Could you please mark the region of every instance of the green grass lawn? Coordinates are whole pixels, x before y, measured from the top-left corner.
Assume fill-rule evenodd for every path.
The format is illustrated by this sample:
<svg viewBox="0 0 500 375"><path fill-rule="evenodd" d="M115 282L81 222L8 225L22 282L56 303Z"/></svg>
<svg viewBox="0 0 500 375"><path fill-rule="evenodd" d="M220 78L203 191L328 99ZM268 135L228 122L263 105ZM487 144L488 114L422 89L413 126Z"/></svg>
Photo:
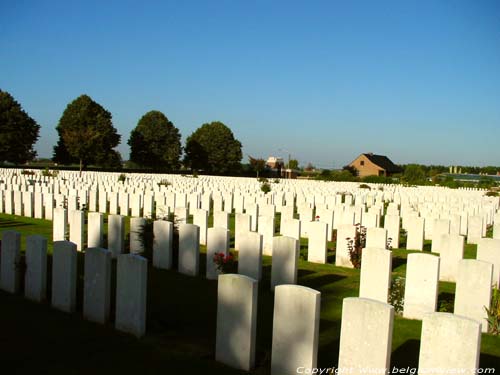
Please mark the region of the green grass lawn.
<svg viewBox="0 0 500 375"><path fill-rule="evenodd" d="M114 330L112 323L104 326L88 322L82 319L83 254L79 254L78 303L76 314L67 314L51 309L47 303L39 304L28 302L20 296L0 292L0 357L5 373L45 373L49 374L110 373L126 374L172 372L187 374L244 374L214 361L217 281L205 280L206 251L202 246L200 277L188 277L171 270L148 269L147 335L139 340ZM337 364L339 345L342 301L344 297L357 296L359 287L359 270L336 267L332 264L313 264L304 260L307 252L307 239L301 241L301 258L299 262L298 283L318 290L322 292L318 367L331 367ZM271 258L263 256L263 278L259 288L256 359L256 367L252 374L268 374L270 369L273 308L273 295L270 291ZM417 367L421 326L421 322L395 317L391 365L402 367ZM23 250L25 235L40 234L48 238L51 250L52 222L0 214L0 232L11 229L20 231L23 235ZM500 338L483 333L480 363L482 367L500 368ZM408 251L396 248L393 252L393 276L404 276ZM439 304L453 300L454 283L440 283ZM475 245L466 247L466 257L475 257ZM333 243L329 243L329 262L334 262ZM230 225L234 236L234 216L231 215ZM114 295L112 301L112 317L114 308ZM49 256L49 282L51 260ZM117 273L113 268L113 281Z"/></svg>

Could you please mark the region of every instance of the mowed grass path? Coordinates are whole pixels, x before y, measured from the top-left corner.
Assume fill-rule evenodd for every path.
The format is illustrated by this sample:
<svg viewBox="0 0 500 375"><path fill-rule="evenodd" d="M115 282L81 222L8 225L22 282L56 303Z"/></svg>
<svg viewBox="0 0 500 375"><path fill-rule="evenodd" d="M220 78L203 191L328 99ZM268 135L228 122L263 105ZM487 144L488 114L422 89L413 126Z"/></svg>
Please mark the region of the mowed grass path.
<svg viewBox="0 0 500 375"><path fill-rule="evenodd" d="M83 254L78 254L78 299L77 314L67 314L51 309L49 303L39 304L28 302L20 295L13 296L0 291L0 359L5 373L87 374L91 373L154 374L164 371L188 374L240 374L244 373L214 362L217 282L204 279L206 260L205 250L202 246L200 277L184 276L173 270L148 269L147 335L139 340L114 330L112 322L104 326L88 322L82 319ZM310 263L304 260L307 250L307 240L301 240L301 259L299 263L298 284L322 291L318 367L337 366L343 297L357 296L359 287L359 270L336 267L331 264L322 265ZM263 279L259 286L257 336L256 367L252 374L269 374L271 355L272 323L274 297L270 290L271 258L264 256L263 261ZM422 322L395 317L391 366L404 367L417 367ZM21 231L23 251L26 235L39 234L48 238L51 251L52 222L0 214L0 232L11 229ZM500 369L500 338L482 334L480 366ZM393 251L393 276L404 276L408 251L397 249ZM440 301L453 299L454 283L440 283ZM467 246L466 257L475 257L475 246ZM333 243L329 243L329 263L334 261ZM116 264L113 264L113 284L116 278ZM234 218L231 217L231 228L234 236ZM50 283L51 259L49 255L49 287ZM112 320L114 313L114 294L112 300Z"/></svg>

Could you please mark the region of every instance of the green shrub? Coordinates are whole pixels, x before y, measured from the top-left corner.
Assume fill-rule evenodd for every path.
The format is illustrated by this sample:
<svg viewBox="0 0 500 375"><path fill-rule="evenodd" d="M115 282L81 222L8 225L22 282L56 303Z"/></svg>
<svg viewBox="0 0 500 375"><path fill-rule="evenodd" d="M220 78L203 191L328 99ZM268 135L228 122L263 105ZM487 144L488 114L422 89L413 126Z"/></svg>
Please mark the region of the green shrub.
<svg viewBox="0 0 500 375"><path fill-rule="evenodd" d="M158 186L170 186L171 184L168 180L164 179L162 179L159 183L158 181Z"/></svg>
<svg viewBox="0 0 500 375"><path fill-rule="evenodd" d="M389 302L394 308L395 313L402 316L404 305L405 281L405 277L396 277L392 280L391 284L389 296Z"/></svg>
<svg viewBox="0 0 500 375"><path fill-rule="evenodd" d="M261 191L265 193L266 194L270 192L271 190L271 186L268 182L264 182L261 186Z"/></svg>
<svg viewBox="0 0 500 375"><path fill-rule="evenodd" d="M488 332L495 335L500 335L500 291L498 288L494 287L492 291L491 303L489 308L485 307L487 314L488 328Z"/></svg>
<svg viewBox="0 0 500 375"><path fill-rule="evenodd" d="M368 185L363 183L359 185L359 188L364 189L372 190L370 189L372 188Z"/></svg>
<svg viewBox="0 0 500 375"><path fill-rule="evenodd" d="M485 195L489 197L495 197L499 196L499 193L494 191L487 191Z"/></svg>
<svg viewBox="0 0 500 375"><path fill-rule="evenodd" d="M121 173L123 174L120 174L118 178L118 182L122 182L123 183L125 182L127 178L125 174Z"/></svg>

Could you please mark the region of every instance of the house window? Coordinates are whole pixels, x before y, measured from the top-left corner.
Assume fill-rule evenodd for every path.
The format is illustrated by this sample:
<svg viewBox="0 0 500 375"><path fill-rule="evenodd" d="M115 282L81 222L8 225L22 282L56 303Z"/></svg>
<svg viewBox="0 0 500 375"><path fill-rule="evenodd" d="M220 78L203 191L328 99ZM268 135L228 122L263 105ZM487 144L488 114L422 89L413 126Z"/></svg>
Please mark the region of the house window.
<svg viewBox="0 0 500 375"><path fill-rule="evenodd" d="M360 166L364 166L364 161L360 161Z"/></svg>

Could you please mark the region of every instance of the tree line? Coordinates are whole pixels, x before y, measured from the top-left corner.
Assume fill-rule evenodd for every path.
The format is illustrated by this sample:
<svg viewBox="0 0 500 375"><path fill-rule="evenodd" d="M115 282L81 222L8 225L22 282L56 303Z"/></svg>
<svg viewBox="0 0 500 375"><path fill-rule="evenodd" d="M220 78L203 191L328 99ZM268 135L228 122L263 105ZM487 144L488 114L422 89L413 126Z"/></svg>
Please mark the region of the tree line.
<svg viewBox="0 0 500 375"><path fill-rule="evenodd" d="M194 171L201 171L212 174L236 174L241 166L242 146L229 127L218 121L203 124L188 137L184 147L181 144L181 132L161 111L154 110L146 113L139 120L136 127L132 130L127 143L130 147L130 161L141 168L166 171L177 171L182 165ZM115 148L121 143L121 136L113 125L111 113L87 95L81 95L67 105L56 127L59 139L53 149L53 161L58 164L67 165L79 164L81 170L87 166L93 165L111 168L122 168L121 154ZM34 146L39 136L40 125L24 111L19 103L7 92L0 90L0 162L8 162L16 164L22 164L34 159L36 155Z"/></svg>

